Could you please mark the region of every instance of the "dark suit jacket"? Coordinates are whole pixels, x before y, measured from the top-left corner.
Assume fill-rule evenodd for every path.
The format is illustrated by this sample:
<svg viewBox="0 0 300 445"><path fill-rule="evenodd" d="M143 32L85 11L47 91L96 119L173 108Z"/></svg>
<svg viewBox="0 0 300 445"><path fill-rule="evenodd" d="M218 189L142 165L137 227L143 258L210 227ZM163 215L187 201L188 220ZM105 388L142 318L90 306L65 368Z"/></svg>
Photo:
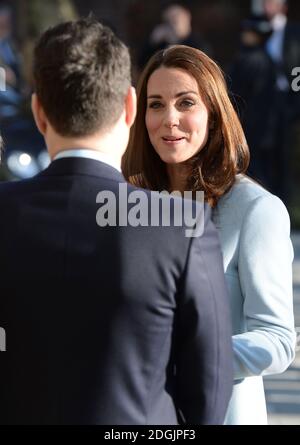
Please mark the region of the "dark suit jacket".
<svg viewBox="0 0 300 445"><path fill-rule="evenodd" d="M30 180L0 185L0 296L0 326L6 330L7 351L0 354L0 379L1 383L0 410L0 424L176 424L181 421L196 424L217 424L223 422L232 387L232 359L231 332L221 256L216 231L206 215L205 234L199 238L185 238L183 227L99 227L96 223L96 213L100 206L96 201L97 193L106 189L118 195L118 185L126 181L117 170L98 161L79 158L55 160L47 170Z"/></svg>
<svg viewBox="0 0 300 445"><path fill-rule="evenodd" d="M299 45L300 33L300 28L299 24L292 23L288 21L287 26L286 24L285 30L283 48L283 55L284 65L287 73L291 76L291 72L294 67L300 66L300 49Z"/></svg>
<svg viewBox="0 0 300 445"><path fill-rule="evenodd" d="M300 28L299 24L293 23L288 20L285 30L283 46L283 69L288 79L290 86L295 78L292 75L292 70L296 67L300 67ZM299 92L295 92L290 89L287 109L288 115L288 119L292 121L296 119L300 119L300 97Z"/></svg>

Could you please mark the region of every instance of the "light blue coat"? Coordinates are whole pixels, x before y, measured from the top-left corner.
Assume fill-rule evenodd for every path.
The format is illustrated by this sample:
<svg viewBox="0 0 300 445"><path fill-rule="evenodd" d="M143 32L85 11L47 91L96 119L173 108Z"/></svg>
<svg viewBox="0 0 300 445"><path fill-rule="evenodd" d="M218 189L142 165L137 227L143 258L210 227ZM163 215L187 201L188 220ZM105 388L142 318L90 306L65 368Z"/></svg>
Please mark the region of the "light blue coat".
<svg viewBox="0 0 300 445"><path fill-rule="evenodd" d="M224 267L229 291L232 314L234 361L234 387L225 422L230 425L247 424L267 424L267 418L262 376L284 372L294 358L295 340L293 309L292 274L293 249L290 239L290 221L285 207L279 199L246 177L239 175L235 184L228 194L222 197L213 213L213 219L219 231L224 260Z"/></svg>

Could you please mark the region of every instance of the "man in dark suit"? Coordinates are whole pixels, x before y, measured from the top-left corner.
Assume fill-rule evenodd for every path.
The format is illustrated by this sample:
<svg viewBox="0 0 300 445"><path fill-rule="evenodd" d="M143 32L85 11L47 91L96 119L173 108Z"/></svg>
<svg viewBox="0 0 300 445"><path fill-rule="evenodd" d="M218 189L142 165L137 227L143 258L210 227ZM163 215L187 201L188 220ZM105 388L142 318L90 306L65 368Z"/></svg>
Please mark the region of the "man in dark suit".
<svg viewBox="0 0 300 445"><path fill-rule="evenodd" d="M36 91L31 102L36 122L45 139L52 162L46 170L32 179L0 185L0 271L0 325L6 334L6 352L1 354L0 379L2 386L0 401L0 424L219 424L223 422L232 387L232 354L230 320L222 263L217 234L209 219L209 212L205 211L204 232L201 237L186 238L185 228L171 223L171 227L153 226L124 222L125 201L133 191L150 199L152 194L129 186L124 198L119 197L120 187L128 187L120 171L121 158L126 146L136 110L135 91L130 85L130 60L128 50L110 30L99 23L89 19L65 23L49 30L42 36L36 47L34 70Z"/></svg>

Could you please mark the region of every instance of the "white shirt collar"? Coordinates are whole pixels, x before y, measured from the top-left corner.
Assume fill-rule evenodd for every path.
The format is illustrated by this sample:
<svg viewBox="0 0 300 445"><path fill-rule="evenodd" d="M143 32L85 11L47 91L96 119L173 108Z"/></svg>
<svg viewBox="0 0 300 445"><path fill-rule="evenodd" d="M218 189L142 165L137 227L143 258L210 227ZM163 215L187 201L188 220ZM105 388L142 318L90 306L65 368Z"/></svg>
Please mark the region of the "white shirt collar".
<svg viewBox="0 0 300 445"><path fill-rule="evenodd" d="M94 150L90 149L67 149L69 150L64 150L57 153L53 159L54 160L71 157L84 158L97 160L106 164L107 164L121 172L121 170L120 166L116 160L111 156L109 154Z"/></svg>
<svg viewBox="0 0 300 445"><path fill-rule="evenodd" d="M271 58L277 63L281 63L283 59L284 43L284 37L285 29L287 22L287 17L283 14L277 14L272 21L273 32L271 36L268 40L266 46L267 51Z"/></svg>
<svg viewBox="0 0 300 445"><path fill-rule="evenodd" d="M278 14L273 18L272 22L272 26L274 31L276 31L283 30L285 27L287 23L287 17L283 14Z"/></svg>

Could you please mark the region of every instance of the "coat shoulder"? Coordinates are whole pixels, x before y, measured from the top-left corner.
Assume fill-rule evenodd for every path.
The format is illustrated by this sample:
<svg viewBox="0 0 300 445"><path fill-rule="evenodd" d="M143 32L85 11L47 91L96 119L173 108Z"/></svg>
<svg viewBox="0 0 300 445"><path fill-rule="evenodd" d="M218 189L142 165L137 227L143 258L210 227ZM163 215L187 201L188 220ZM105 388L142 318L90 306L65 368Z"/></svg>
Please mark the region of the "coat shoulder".
<svg viewBox="0 0 300 445"><path fill-rule="evenodd" d="M277 218L283 215L284 219L288 219L286 207L280 199L268 191L249 177L238 175L235 183L229 192L220 199L215 214L215 218L219 219L221 226L233 227L242 226L244 222L251 214L255 214L258 222L259 219L268 219L268 215L272 218L276 214Z"/></svg>

